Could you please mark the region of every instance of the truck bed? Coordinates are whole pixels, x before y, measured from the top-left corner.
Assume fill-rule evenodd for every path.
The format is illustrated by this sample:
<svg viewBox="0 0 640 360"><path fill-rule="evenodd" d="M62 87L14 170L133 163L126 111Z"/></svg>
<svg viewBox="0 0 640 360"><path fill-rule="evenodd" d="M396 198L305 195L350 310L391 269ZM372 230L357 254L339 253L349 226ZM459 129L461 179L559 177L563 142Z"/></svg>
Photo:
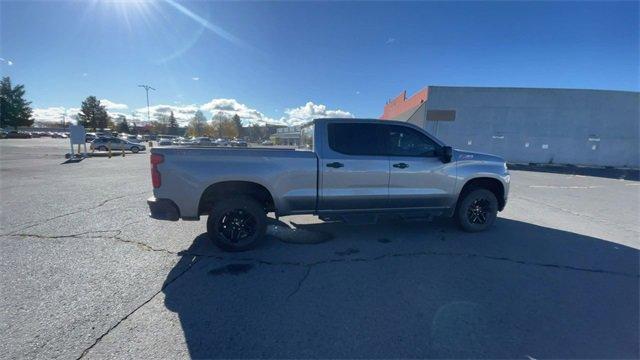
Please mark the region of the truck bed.
<svg viewBox="0 0 640 360"><path fill-rule="evenodd" d="M156 198L172 198L178 207L182 218L197 219L199 215L198 204L203 193L212 184L228 181L256 183L264 187L272 194L280 214L284 215L299 212L315 212L317 204L318 158L314 152L279 148L228 148L206 147L159 147L151 149L151 153L163 155L165 160L157 166L161 176L161 186L153 191Z"/></svg>

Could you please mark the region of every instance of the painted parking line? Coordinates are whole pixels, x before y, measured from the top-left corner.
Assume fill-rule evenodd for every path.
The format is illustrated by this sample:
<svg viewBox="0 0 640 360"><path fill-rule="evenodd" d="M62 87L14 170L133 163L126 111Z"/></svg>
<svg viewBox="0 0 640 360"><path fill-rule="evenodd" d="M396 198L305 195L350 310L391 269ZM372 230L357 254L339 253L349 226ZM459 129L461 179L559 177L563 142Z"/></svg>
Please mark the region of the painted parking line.
<svg viewBox="0 0 640 360"><path fill-rule="evenodd" d="M530 185L527 187L532 188L538 188L559 189L587 189L602 188L603 186L594 185L592 186L563 186L543 185Z"/></svg>

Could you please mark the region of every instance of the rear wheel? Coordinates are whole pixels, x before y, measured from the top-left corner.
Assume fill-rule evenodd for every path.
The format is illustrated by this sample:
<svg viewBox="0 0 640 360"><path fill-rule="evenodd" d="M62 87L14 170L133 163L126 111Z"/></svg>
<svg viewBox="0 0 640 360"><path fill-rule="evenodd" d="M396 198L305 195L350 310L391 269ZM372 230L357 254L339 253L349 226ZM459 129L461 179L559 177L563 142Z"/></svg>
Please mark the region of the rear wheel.
<svg viewBox="0 0 640 360"><path fill-rule="evenodd" d="M140 151L138 147L134 146L131 148L132 153L138 153Z"/></svg>
<svg viewBox="0 0 640 360"><path fill-rule="evenodd" d="M477 232L485 230L493 224L497 216L498 208L498 202L494 194L490 191L486 189L478 188L465 193L460 201L456 210L456 219L461 228L468 232Z"/></svg>
<svg viewBox="0 0 640 360"><path fill-rule="evenodd" d="M264 207L257 201L249 197L240 196L223 200L214 204L207 221L207 229L209 237L214 243L218 247L226 251L243 251L251 249L257 246L264 236L266 231L266 213Z"/></svg>
<svg viewBox="0 0 640 360"><path fill-rule="evenodd" d="M105 146L101 146L97 148L99 149L97 150L102 151L108 151L108 148Z"/></svg>

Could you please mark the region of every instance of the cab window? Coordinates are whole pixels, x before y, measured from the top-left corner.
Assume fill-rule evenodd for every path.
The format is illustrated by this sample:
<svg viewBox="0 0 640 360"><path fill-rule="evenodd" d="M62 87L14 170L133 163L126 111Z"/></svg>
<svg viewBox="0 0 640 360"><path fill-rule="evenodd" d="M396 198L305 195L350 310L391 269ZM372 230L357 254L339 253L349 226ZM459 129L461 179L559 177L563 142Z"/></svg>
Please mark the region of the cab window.
<svg viewBox="0 0 640 360"><path fill-rule="evenodd" d="M391 125L387 127L387 153L391 156L405 156L426 157L435 156L438 145L432 140L424 134L414 129L408 127Z"/></svg>
<svg viewBox="0 0 640 360"><path fill-rule="evenodd" d="M383 134L384 126L371 123L329 123L328 127L329 147L334 151L348 155L383 155L383 149L384 141Z"/></svg>

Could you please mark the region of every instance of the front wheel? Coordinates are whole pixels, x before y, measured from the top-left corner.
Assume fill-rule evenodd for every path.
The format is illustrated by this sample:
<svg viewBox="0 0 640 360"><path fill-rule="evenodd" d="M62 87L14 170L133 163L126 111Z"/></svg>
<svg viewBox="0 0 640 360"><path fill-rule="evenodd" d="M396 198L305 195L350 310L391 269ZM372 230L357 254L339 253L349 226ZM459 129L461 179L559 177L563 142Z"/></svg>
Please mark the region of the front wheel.
<svg viewBox="0 0 640 360"><path fill-rule="evenodd" d="M458 204L456 211L456 219L459 225L464 231L471 232L477 232L485 230L493 224L497 216L498 206L498 202L495 195L490 191L486 189L476 189L470 191L463 195Z"/></svg>
<svg viewBox="0 0 640 360"><path fill-rule="evenodd" d="M209 237L217 247L225 251L230 251L235 252L248 250L256 247L263 238L266 231L266 214L265 210L261 204L252 198L243 196L226 199L214 204L207 221L207 230Z"/></svg>

